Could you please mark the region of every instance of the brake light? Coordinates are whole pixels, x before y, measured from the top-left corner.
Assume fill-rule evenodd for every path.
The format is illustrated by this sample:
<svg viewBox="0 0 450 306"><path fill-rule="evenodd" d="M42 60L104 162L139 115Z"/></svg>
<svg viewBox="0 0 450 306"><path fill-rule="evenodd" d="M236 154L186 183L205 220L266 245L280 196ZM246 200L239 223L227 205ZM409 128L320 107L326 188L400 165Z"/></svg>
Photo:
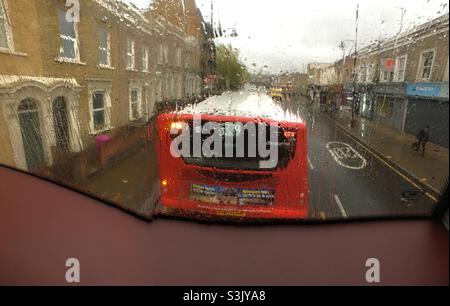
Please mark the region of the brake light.
<svg viewBox="0 0 450 306"><path fill-rule="evenodd" d="M175 130L179 131L180 130L184 130L187 126L186 122L178 121L174 122L172 122L170 127L171 131Z"/></svg>
<svg viewBox="0 0 450 306"><path fill-rule="evenodd" d="M288 139L291 139L295 137L295 132L293 131L284 131L284 137Z"/></svg>

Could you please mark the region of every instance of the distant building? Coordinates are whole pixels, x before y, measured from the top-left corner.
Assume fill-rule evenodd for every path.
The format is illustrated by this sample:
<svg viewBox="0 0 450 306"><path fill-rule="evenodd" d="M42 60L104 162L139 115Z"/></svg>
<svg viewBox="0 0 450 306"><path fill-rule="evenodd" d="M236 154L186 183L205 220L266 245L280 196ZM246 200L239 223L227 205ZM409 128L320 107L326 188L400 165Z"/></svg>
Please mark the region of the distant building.
<svg viewBox="0 0 450 306"><path fill-rule="evenodd" d="M327 63L311 63L307 65L307 73L309 76L309 80L310 84L319 85L326 85L325 83L327 79L326 76L330 74L325 72L333 64Z"/></svg>

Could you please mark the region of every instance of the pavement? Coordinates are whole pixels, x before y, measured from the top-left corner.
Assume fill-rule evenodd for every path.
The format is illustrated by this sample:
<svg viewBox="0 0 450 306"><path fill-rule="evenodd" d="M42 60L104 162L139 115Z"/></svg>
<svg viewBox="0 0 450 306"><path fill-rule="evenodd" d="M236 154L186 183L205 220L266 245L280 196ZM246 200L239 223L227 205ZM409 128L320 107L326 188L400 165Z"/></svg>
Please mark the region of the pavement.
<svg viewBox="0 0 450 306"><path fill-rule="evenodd" d="M107 201L116 206L146 219L151 219L153 209L158 197L158 165L155 152L154 140L153 141L133 152L124 159L112 166L90 177L81 185L76 187L87 193Z"/></svg>
<svg viewBox="0 0 450 306"><path fill-rule="evenodd" d="M438 190L448 176L448 151L430 144L425 158L408 150L413 139L407 135L400 136L389 129L360 119L354 129L347 128L348 120L342 114L331 119L322 113L313 111L308 105L306 97L298 101L285 102L282 106L283 110L301 116L307 124L307 135L309 178L309 218L313 220L384 217L405 217L431 215L438 199L430 192L420 194L421 187L416 179L413 179L398 167L392 165L396 160L402 167L406 168L425 184ZM119 207L149 219L158 195L158 166L154 144L157 139L153 139L148 145L135 152L114 166L88 179L80 188L115 203ZM415 195L406 199L405 193ZM379 152L385 153L385 158L381 158Z"/></svg>

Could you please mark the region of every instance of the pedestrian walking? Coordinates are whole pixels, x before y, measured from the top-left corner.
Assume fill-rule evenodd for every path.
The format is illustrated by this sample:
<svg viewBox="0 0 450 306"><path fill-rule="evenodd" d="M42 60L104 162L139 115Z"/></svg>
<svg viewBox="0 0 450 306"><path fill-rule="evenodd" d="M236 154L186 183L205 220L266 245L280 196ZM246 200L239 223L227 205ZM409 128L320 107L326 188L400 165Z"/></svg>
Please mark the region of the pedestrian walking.
<svg viewBox="0 0 450 306"><path fill-rule="evenodd" d="M418 134L416 136L416 140L412 145L412 149L418 152L420 149L423 156L425 153L425 149L426 145L429 141L429 136L430 128L428 124L424 129L420 130Z"/></svg>

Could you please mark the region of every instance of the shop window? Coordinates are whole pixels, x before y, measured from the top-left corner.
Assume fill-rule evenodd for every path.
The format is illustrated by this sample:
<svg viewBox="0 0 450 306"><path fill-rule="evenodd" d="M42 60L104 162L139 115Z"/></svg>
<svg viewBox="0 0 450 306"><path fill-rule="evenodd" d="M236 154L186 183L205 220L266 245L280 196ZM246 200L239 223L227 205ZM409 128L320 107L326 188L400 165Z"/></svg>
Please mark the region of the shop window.
<svg viewBox="0 0 450 306"><path fill-rule="evenodd" d="M377 97L377 105L376 109L377 111L377 115L384 118L391 118L393 113L394 101L392 98L387 98L382 96L378 96L380 97Z"/></svg>

